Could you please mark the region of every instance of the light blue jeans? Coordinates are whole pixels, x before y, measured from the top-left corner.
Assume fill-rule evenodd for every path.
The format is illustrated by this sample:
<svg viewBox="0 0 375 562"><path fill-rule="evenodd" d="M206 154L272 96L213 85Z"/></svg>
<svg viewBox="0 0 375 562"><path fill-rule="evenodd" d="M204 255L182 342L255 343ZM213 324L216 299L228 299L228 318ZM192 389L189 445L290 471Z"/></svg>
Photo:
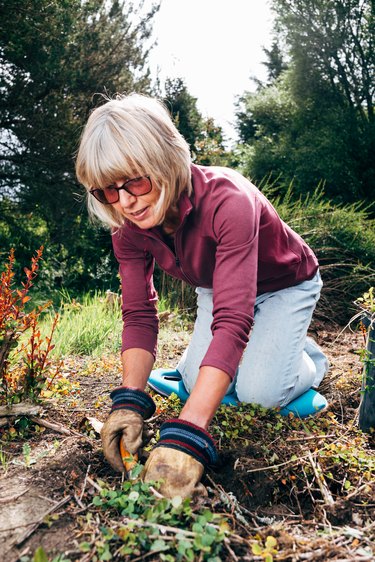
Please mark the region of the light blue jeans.
<svg viewBox="0 0 375 562"><path fill-rule="evenodd" d="M265 407L282 407L312 387L318 387L329 367L328 361L321 349L307 334L314 309L319 298L322 285L319 271L315 277L296 286L273 292L269 292L256 297L254 322L249 341L234 379L230 385L227 394L235 391L239 400L248 403L258 403ZM211 329L213 302L213 289L197 288L197 316L190 344L184 353L177 367L182 376L186 388L190 393L197 379L201 362L212 339Z"/></svg>

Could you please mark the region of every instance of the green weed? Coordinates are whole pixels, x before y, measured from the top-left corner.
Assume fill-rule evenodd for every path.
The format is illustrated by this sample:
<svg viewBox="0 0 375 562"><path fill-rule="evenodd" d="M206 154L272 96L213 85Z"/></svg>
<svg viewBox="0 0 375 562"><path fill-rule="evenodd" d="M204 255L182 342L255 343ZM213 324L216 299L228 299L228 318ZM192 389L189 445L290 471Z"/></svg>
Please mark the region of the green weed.
<svg viewBox="0 0 375 562"><path fill-rule="evenodd" d="M58 555L52 558L48 557L48 556L44 549L41 546L36 549L32 558L28 556L24 556L20 557L19 561L22 562L71 562L69 558L68 560L64 555Z"/></svg>
<svg viewBox="0 0 375 562"><path fill-rule="evenodd" d="M9 464L9 460L7 454L4 452L2 447L0 445L0 463L1 467L5 474L7 472Z"/></svg>
<svg viewBox="0 0 375 562"><path fill-rule="evenodd" d="M375 287L370 287L369 290L364 293L363 296L359 297L356 302L357 303L368 312L371 314L375 313Z"/></svg>
<svg viewBox="0 0 375 562"><path fill-rule="evenodd" d="M253 542L252 547L252 552L255 556L260 557L266 562L273 562L274 558L272 557L277 554L277 542L276 538L271 535L268 535L263 543L262 538L256 535L256 542Z"/></svg>
<svg viewBox="0 0 375 562"><path fill-rule="evenodd" d="M169 499L158 497L154 491L158 484L125 481L119 490L110 489L104 482L99 482L102 487L100 494L93 498L93 505L99 509L97 516L105 518L106 524L97 526L98 520L90 513L84 521L86 532L92 537L95 533L95 538L89 542L84 542L79 546L83 552L90 553L90 559L94 562L101 560L109 560L115 557L138 556L148 552L157 553L160 559L168 562L197 560L219 562L226 535L229 530L226 520L220 515L216 514L204 507L195 512L189 499L183 500L179 497Z"/></svg>

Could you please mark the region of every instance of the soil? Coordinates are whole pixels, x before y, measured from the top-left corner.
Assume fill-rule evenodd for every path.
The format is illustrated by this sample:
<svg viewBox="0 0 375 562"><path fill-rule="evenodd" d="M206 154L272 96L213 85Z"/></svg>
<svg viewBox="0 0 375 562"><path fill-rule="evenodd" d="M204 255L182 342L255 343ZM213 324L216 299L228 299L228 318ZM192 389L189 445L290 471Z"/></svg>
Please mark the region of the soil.
<svg viewBox="0 0 375 562"><path fill-rule="evenodd" d="M374 478L358 481L353 489L345 493L342 485L346 477L344 463L331 480L328 491L334 500L331 506L311 476L306 475L310 443L313 450L337 443L338 435L369 453L374 445L372 435L363 437L356 427L360 397L362 365L358 352L363 346L363 334L317 322L312 327L312 333L329 357L331 370L319 389L329 399L329 408L306 433L306 426L291 426L291 430L268 441L267 446L273 457L267 456L262 433L267 424L274 423L274 417L260 416L259 438L239 441L232 448L225 443L219 448L220 460L219 466L205 475L203 481L209 493L205 500L210 509L226 514L239 537L248 537L250 532L263 540L270 534L278 540L278 552L273 559L291 561L308 560L365 561L374 559L374 537L375 493ZM79 551L79 542L91 540L85 534L84 518L92 511L91 498L98 493L94 482L104 480L114 485L120 483L120 477L114 473L103 458L99 437L87 419L90 415L104 422L109 410L108 392L120 383L120 363L118 357L110 355L102 358L70 357L65 359L63 373L71 385L66 396L62 393L44 404L43 419L63 425L70 435L32 423L9 439L9 426L2 429L1 449L4 460L0 477L0 562L14 562L22 558L31 560L37 547L42 546L50 557L63 553L71 560L90 560ZM167 324L161 333L158 366L173 365L185 347L189 336L188 331L173 331ZM222 560L263 560L262 556L254 556L247 546L238 543L229 548ZM306 461L294 463L289 460L293 453ZM155 432L163 415L149 426ZM25 442L30 446L29 453L25 448Z"/></svg>

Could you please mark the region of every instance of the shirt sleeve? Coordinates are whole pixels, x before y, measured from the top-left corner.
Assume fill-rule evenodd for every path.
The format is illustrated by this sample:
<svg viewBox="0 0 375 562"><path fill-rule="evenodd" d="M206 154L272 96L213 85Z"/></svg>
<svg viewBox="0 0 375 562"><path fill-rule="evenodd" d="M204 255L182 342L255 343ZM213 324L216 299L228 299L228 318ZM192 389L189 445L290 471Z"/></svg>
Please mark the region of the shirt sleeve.
<svg viewBox="0 0 375 562"><path fill-rule="evenodd" d="M128 239L124 228L115 232L112 236L113 247L115 256L119 264L119 272L121 281L123 330L122 335L122 352L131 348L140 348L150 352L155 358L156 354L158 327L157 306L157 294L153 282L154 260L149 253L137 247Z"/></svg>
<svg viewBox="0 0 375 562"><path fill-rule="evenodd" d="M213 218L213 228L217 238L217 244L213 282L213 321L211 327L213 338L200 366L212 366L220 369L227 373L233 379L248 341L254 318L254 308L257 291L258 253L260 210L260 203L256 197L241 192L232 194L221 203L217 209Z"/></svg>

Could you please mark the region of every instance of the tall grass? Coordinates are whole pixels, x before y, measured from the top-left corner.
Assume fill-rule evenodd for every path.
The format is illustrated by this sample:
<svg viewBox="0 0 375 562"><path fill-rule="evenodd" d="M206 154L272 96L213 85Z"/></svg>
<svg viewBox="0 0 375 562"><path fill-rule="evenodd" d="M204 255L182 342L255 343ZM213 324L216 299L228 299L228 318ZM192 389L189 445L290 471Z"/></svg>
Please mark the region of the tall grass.
<svg viewBox="0 0 375 562"><path fill-rule="evenodd" d="M98 355L108 352L116 352L120 351L122 326L120 304L117 298L109 301L105 293L86 294L78 302L65 291L62 295L62 301L60 307L60 317L53 340L54 346L53 355L60 357L67 355ZM43 324L46 330L52 319L45 317Z"/></svg>
<svg viewBox="0 0 375 562"><path fill-rule="evenodd" d="M282 219L301 235L317 255L324 285L318 308L319 313L329 319L335 320L340 323L348 321L355 309L353 301L375 283L375 221L370 217L369 208L360 203L337 205L325 199L323 190L320 185L311 195L293 201L293 193L291 185L284 196L273 197L272 188L266 186L261 190L270 198Z"/></svg>

